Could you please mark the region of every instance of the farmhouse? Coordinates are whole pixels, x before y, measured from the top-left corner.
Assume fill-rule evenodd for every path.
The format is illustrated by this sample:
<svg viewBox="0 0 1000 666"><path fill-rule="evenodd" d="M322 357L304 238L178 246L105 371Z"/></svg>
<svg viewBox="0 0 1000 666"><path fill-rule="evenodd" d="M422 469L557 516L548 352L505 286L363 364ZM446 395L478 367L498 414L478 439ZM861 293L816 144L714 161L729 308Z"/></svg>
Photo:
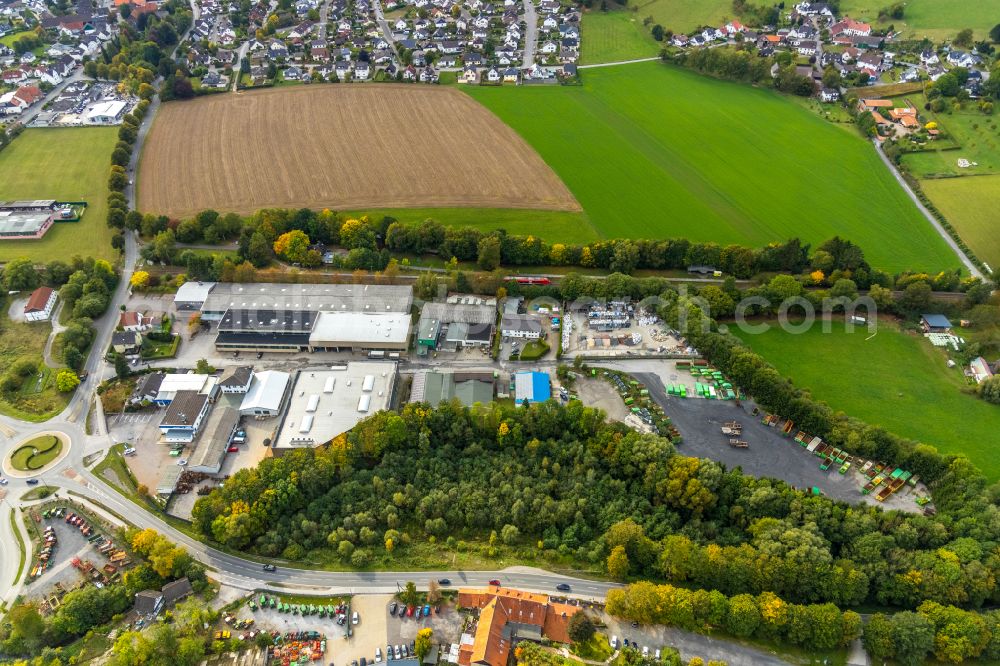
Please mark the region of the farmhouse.
<svg viewBox="0 0 1000 666"><path fill-rule="evenodd" d="M544 639L565 643L571 642L568 632L569 619L581 610L579 606L553 602L547 595L491 586L485 589L460 589L458 599L458 607L480 610L479 620L475 627L474 634L463 636L459 646L458 663L462 666L505 666L517 641L526 639L540 642Z"/></svg>
<svg viewBox="0 0 1000 666"><path fill-rule="evenodd" d="M24 316L27 321L45 321L49 319L57 299L57 292L51 288L43 286L33 291L24 307Z"/></svg>
<svg viewBox="0 0 1000 666"><path fill-rule="evenodd" d="M273 447L275 455L293 449L320 445L349 430L366 417L389 407L394 392L397 369L396 362L351 362L344 366L304 369L296 374L288 407L276 432Z"/></svg>

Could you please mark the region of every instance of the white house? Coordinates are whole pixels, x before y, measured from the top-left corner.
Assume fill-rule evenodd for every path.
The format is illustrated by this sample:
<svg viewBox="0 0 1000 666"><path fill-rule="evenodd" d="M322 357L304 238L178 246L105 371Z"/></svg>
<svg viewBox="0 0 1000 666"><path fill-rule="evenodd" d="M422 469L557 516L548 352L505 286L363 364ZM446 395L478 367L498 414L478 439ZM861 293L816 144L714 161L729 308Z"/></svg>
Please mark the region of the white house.
<svg viewBox="0 0 1000 666"><path fill-rule="evenodd" d="M505 315L501 321L501 332L504 338L531 339L539 339L542 334L542 326L540 320L534 317L518 315Z"/></svg>
<svg viewBox="0 0 1000 666"><path fill-rule="evenodd" d="M57 292L51 288L42 286L36 289L29 298L24 308L24 315L26 320L31 321L45 321L49 319L57 299Z"/></svg>

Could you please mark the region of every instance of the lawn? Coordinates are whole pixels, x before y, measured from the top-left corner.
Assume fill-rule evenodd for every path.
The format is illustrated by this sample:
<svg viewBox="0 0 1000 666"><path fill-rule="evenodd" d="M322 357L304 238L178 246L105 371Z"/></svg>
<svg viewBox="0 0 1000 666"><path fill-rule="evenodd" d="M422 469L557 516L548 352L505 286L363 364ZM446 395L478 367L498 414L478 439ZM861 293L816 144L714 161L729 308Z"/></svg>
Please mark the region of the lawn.
<svg viewBox="0 0 1000 666"><path fill-rule="evenodd" d="M1000 0L906 0L903 21L890 21L905 39L929 37L936 40L953 38L961 29L972 28L976 39L984 39L989 30L1000 21ZM843 0L840 5L841 12L855 18L873 21L877 21L879 9L893 3L882 0ZM876 26L884 29L888 24L884 26Z"/></svg>
<svg viewBox="0 0 1000 666"><path fill-rule="evenodd" d="M13 468L22 471L35 471L42 468L56 458L62 450L62 442L59 438L52 435L44 435L35 438L18 447L11 455L11 464Z"/></svg>
<svg viewBox="0 0 1000 666"><path fill-rule="evenodd" d="M480 87L463 89L493 111L533 145L573 192L599 236L642 238L671 237L759 246L797 236L815 245L837 234L861 244L872 264L887 270L957 268L960 262L906 196L865 140L828 122L798 104L771 92L705 77L656 62L586 70L583 87ZM548 226L535 231L548 239Z"/></svg>
<svg viewBox="0 0 1000 666"><path fill-rule="evenodd" d="M605 63L656 56L661 47L652 37L647 28L642 25L642 19L640 14L624 10L606 11L592 10L585 13L582 18L581 53L580 64Z"/></svg>
<svg viewBox="0 0 1000 666"><path fill-rule="evenodd" d="M811 390L816 398L827 402L832 408L885 428L901 436L934 445L943 452L964 453L992 480L1000 479L1000 464L993 447L1000 424L1000 408L960 391L968 386L960 370L946 367L946 355L917 334L903 333L887 321L881 321L877 335L869 341L867 329L859 328L850 334L836 324L830 333L823 333L819 324L803 334L795 335L773 328L760 336L734 331L782 373L800 386Z"/></svg>
<svg viewBox="0 0 1000 666"><path fill-rule="evenodd" d="M976 110L974 103L968 102L964 111L935 114L921 110L921 120L935 120L946 135L941 143L929 142L928 146L931 150L904 154L903 165L917 178L948 176L965 176L1000 173L1000 142L997 117L987 116ZM923 94L903 96L922 108L925 101ZM968 168L960 168L956 163L960 157L977 164ZM961 147L955 149L955 144Z"/></svg>
<svg viewBox="0 0 1000 666"><path fill-rule="evenodd" d="M405 209L378 209L344 212L349 216L366 215L373 219L389 216L407 223L420 222L430 218L448 226L473 227L486 231L501 228L512 234L521 235L541 235L547 242L585 243L601 237L584 213L572 212L517 209L471 208L409 208Z"/></svg>
<svg viewBox="0 0 1000 666"><path fill-rule="evenodd" d="M174 335L170 342L153 341L148 337L144 337L141 348L141 357L148 360L172 358L176 356L177 351L180 341L180 335Z"/></svg>
<svg viewBox="0 0 1000 666"><path fill-rule="evenodd" d="M986 176L921 180L921 186L925 193L955 228L961 237L979 258L995 270L1000 267L1000 235L997 231L996 211L1000 209L1000 173Z"/></svg>
<svg viewBox="0 0 1000 666"><path fill-rule="evenodd" d="M736 18L732 11L732 2L728 0L640 0L636 6L638 17L644 18L651 15L655 22L676 33L685 33L706 25L718 27L726 21Z"/></svg>
<svg viewBox="0 0 1000 666"><path fill-rule="evenodd" d="M47 339L51 331L51 326L48 322L14 323L6 316L10 300L0 298L0 374L20 359L27 358L38 363L41 373L25 378L20 389L14 393L0 395L0 413L20 419L38 422L46 420L62 411L68 403L72 393L61 393L56 390L53 373L43 363L42 354Z"/></svg>
<svg viewBox="0 0 1000 666"><path fill-rule="evenodd" d="M112 230L106 224L108 191L107 180L111 154L117 139L117 127L95 127L63 129L27 129L0 153L0 200L33 199L51 199L73 201L87 201L89 205L80 223L56 223L41 240L21 240L0 242L0 262L23 256L42 262L56 258L67 259L75 255L109 259L115 255L111 245Z"/></svg>

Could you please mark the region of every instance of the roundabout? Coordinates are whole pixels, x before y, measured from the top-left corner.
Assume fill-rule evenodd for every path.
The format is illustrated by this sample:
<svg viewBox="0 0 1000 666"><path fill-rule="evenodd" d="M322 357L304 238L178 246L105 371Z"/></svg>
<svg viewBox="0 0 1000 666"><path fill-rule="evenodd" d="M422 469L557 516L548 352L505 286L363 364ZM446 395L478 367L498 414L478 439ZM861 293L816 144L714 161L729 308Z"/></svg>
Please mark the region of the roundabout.
<svg viewBox="0 0 1000 666"><path fill-rule="evenodd" d="M66 433L55 431L48 431L35 434L15 445L3 459L3 473L14 478L29 478L41 473L66 457L70 451L71 443L70 437Z"/></svg>

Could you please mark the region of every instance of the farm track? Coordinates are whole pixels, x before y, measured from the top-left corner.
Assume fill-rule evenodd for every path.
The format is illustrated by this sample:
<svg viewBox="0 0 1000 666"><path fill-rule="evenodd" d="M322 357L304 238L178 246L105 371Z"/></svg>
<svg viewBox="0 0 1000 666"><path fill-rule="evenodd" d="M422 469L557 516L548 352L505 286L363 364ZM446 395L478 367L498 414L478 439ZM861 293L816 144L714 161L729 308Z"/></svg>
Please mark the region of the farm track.
<svg viewBox="0 0 1000 666"><path fill-rule="evenodd" d="M150 131L140 169L139 210L185 218L205 208L246 213L267 207L327 207L341 209L431 207L488 207L578 211L582 209L568 189L527 142L486 109L459 91L432 87L369 84L272 89L164 105Z"/></svg>

